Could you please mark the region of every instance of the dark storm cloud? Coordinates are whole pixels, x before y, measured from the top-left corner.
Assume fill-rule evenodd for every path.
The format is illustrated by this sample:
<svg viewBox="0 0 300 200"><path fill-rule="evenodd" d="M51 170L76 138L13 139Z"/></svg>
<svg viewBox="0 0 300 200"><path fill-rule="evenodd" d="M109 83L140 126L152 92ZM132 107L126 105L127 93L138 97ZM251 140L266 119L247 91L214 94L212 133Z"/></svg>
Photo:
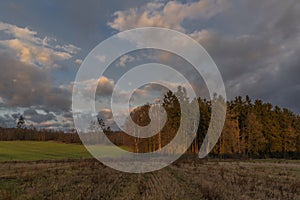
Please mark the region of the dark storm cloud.
<svg viewBox="0 0 300 200"><path fill-rule="evenodd" d="M9 127L15 127L16 125L16 119L15 119L11 116L7 114L3 116L0 116L0 127L4 128Z"/></svg>
<svg viewBox="0 0 300 200"><path fill-rule="evenodd" d="M46 121L54 121L52 120L56 121L56 116L54 114L50 113L44 114L40 114L34 109L27 109L29 110L25 110L23 114L27 121L28 120L29 120L36 123L40 123Z"/></svg>
<svg viewBox="0 0 300 200"><path fill-rule="evenodd" d="M214 31L210 31L208 37L203 42L200 40L201 43L206 49L214 59L221 70L224 70L223 73L224 78L230 79L244 73L252 72L255 68L260 67L255 65L262 63L264 61L265 57L275 51L277 47L270 44L262 38L257 37L253 36L242 36L237 38L229 36L224 36Z"/></svg>
<svg viewBox="0 0 300 200"><path fill-rule="evenodd" d="M10 116L6 114L5 117L7 118L11 118L15 120L17 120L20 116L22 114L18 113L14 113Z"/></svg>
<svg viewBox="0 0 300 200"><path fill-rule="evenodd" d="M297 50L296 48L291 51L286 52L286 54L282 53L284 56L277 59L277 63L280 67L273 75L269 72L265 72L258 83L262 87L257 87L258 92L263 96L264 95L267 100L272 101L282 106L288 107L288 108L292 109L300 114L300 81L299 77L300 73L300 57L299 59L300 51L300 45Z"/></svg>
<svg viewBox="0 0 300 200"><path fill-rule="evenodd" d="M243 5L248 7L238 6L234 8L236 15L225 13L224 16L234 29L229 33L225 33L218 29L209 30L207 34L198 33L199 37L194 34L194 36L207 50L215 61L223 76L229 98L239 95L249 95L255 98L260 98L278 105L292 109L299 113L300 111L300 94L299 89L300 81L299 77L300 71L300 21L300 5L299 1L244 1ZM236 28L231 24L237 24ZM240 9L237 14L238 7ZM246 21L252 19L254 21ZM246 28L251 26L251 29Z"/></svg>
<svg viewBox="0 0 300 200"><path fill-rule="evenodd" d="M273 27L275 31L276 30L279 30L281 38L289 38L294 36L296 34L294 33L299 33L300 29L300 21L299 23L300 15L300 5L299 1L296 0L292 2L286 10L276 22Z"/></svg>
<svg viewBox="0 0 300 200"><path fill-rule="evenodd" d="M0 52L0 64L1 68L0 79L0 95L4 102L4 105L9 106L25 107L38 106L43 106L50 110L57 111L66 111L70 109L70 93L66 90L54 87L54 86L50 79L49 73L32 65L23 63L16 60L8 54Z"/></svg>
<svg viewBox="0 0 300 200"><path fill-rule="evenodd" d="M132 6L136 6L143 3L137 0L126 1L112 0L108 1L90 0L83 1L79 0L69 0L65 1L56 1L64 8L67 18L79 27L83 28L81 31L85 32L88 31L88 33L95 32L97 31L97 24L101 23L106 24L109 18L113 15L114 11L121 9L125 9Z"/></svg>
<svg viewBox="0 0 300 200"><path fill-rule="evenodd" d="M63 114L64 119L65 118L69 118L69 119L73 117L71 112L67 112Z"/></svg>
<svg viewBox="0 0 300 200"><path fill-rule="evenodd" d="M62 29L67 26L67 31L57 30L48 30L52 32L56 32L64 38L70 39L83 48L82 56L86 56L85 54L89 52L97 44L111 35L112 31L107 27L107 23L113 15L116 10L129 8L135 5L138 5L143 3L142 1L136 0L125 1L113 0L108 1L90 0L83 1L79 0L68 0L64 1L56 0L49 3L59 8L59 15L61 18L61 22L57 19L56 24ZM51 21L50 24L54 24ZM88 50L85 53L84 50Z"/></svg>

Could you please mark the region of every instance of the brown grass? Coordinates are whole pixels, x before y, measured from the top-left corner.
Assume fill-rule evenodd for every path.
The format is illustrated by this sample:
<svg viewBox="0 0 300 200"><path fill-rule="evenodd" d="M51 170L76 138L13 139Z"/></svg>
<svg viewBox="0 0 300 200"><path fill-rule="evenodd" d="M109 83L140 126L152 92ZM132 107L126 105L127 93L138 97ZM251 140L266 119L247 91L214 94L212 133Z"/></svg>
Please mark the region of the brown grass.
<svg viewBox="0 0 300 200"><path fill-rule="evenodd" d="M193 158L183 158L172 165L159 171L143 174L132 174L122 173L111 169L92 159L80 160L51 161L29 162L8 162L0 164L0 199L117 199L121 200L128 199L230 199L300 199L300 161L269 160L239 161L200 160Z"/></svg>

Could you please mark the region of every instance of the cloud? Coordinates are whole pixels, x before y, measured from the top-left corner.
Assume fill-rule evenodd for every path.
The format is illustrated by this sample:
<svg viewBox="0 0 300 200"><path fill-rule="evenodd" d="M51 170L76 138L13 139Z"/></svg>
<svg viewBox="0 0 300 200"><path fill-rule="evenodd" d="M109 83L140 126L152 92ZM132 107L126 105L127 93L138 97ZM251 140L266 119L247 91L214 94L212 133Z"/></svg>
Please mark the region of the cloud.
<svg viewBox="0 0 300 200"><path fill-rule="evenodd" d="M52 120L56 121L56 117L53 113L39 114L35 109L31 108L26 110L25 110L23 114L26 120L29 121L36 123L40 123L46 121L52 121Z"/></svg>
<svg viewBox="0 0 300 200"><path fill-rule="evenodd" d="M81 111L80 108L82 108L86 107L87 102L92 101L94 101L93 96L94 92L95 94L96 102L96 106L97 110L100 110L109 105L111 95L113 91L114 87L114 80L108 78L104 76L101 76L98 80L94 79L87 80L79 82L72 82L69 84L60 85L59 89L69 91L67 92L71 94L73 91L73 87L75 83L78 89L81 89L76 91L78 105L75 106ZM95 91L95 86L96 88L96 94Z"/></svg>
<svg viewBox="0 0 300 200"><path fill-rule="evenodd" d="M24 9L29 11L24 19L14 17L16 12L8 11L1 14L14 13L10 16L4 16L3 20L11 20L18 24L27 24L28 27L0 22L0 104L1 112L0 121L15 126L15 118L11 115L17 116L25 111L28 115L32 115L37 125L48 127L58 127L73 126L72 117L70 113L71 97L73 86L69 79L74 71L69 74L58 75L50 70L69 60L75 65L81 64L82 60L75 56L82 50L71 44L62 43L49 35L55 35L59 38L76 41L86 47L83 51L93 48L95 41L99 41L107 37L111 30L104 25L117 31L121 31L136 27L153 26L175 29L186 33L202 44L215 61L220 70L224 80L229 98L239 95L247 95L293 109L300 114L300 84L299 80L300 68L300 22L300 4L298 0L275 1L247 0L205 0L193 1L153 1L148 3L144 1L108 1L104 3L90 1L84 5L79 1L68 3L57 1L65 15L65 19L58 22L56 17L51 18L51 24L47 15L43 16L28 7L24 3ZM196 84L201 77L195 76L195 71L188 71L187 63L181 61L168 53L159 52L151 58L134 56L134 61L129 57L122 57L116 65L122 67L131 62L142 64L144 60L157 61L170 65L191 79L192 84ZM90 83L100 83L97 90L96 104L101 111L111 103L108 99L114 87L115 80L104 77L100 80L91 80L83 83L86 91L91 90ZM161 94L159 88L155 89L153 85L148 85L144 88L138 88L133 97L134 103L151 101L153 96ZM151 37L145 39L162 43L164 37ZM119 72L126 69L117 68L109 77L119 76ZM177 41L172 44L179 48L183 48L181 41ZM31 30L31 24L36 24L40 31ZM99 55L99 61L105 62L107 57ZM57 121L47 114L54 112ZM48 111L44 113L39 113L37 107ZM38 116L45 120L38 123ZM86 103L85 97L83 93L82 103ZM30 18L34 20L30 22L25 20ZM41 15L41 19L37 19L37 15ZM196 87L201 88L199 83ZM107 20L110 15L111 19Z"/></svg>
<svg viewBox="0 0 300 200"><path fill-rule="evenodd" d="M102 63L105 63L107 58L106 57L105 55L98 55L97 54L96 59Z"/></svg>
<svg viewBox="0 0 300 200"><path fill-rule="evenodd" d="M109 95L113 92L114 86L114 80L108 78L104 76L103 76L98 80L98 84L97 93L99 95L103 95L101 96Z"/></svg>
<svg viewBox="0 0 300 200"><path fill-rule="evenodd" d="M106 119L112 119L113 115L112 117L112 111L109 109L103 109L101 110L100 110L98 115Z"/></svg>
<svg viewBox="0 0 300 200"><path fill-rule="evenodd" d="M52 38L46 37L42 39L37 36L37 32L31 30L26 27L25 28L17 27L17 26L1 22L0 23L0 30L7 35L11 39L0 40L0 45L8 50L12 55L16 55L20 61L27 64L31 64L44 67L49 67L57 61L63 61L72 58L72 55L77 53L81 49L71 44L63 45L52 45L56 40Z"/></svg>
<svg viewBox="0 0 300 200"><path fill-rule="evenodd" d="M96 94L102 96L111 95L112 92L114 88L114 80L112 79L110 79L104 76L101 76L98 80L94 79L92 79L80 82L75 82L77 83L72 82L71 84L65 85L61 85L60 88L69 90L71 92L73 89L73 85L75 84L80 88L83 93L82 95L85 96L91 96L87 94L89 94L92 93L94 88L93 86L97 85L97 87Z"/></svg>
<svg viewBox="0 0 300 200"><path fill-rule="evenodd" d="M300 99L299 86L300 84L298 76L300 72L300 60L298 55L300 55L300 24L296 19L300 17L300 4L295 1L279 2L277 4L265 1L243 1L244 7L240 7L239 10L246 10L246 4L249 13L256 13L256 22L251 22L243 15L239 19L240 11L237 15L233 15L234 11L229 14L223 16L223 20L240 25L235 28L236 33L226 34L217 29L206 29L195 32L189 35L202 44L212 57L221 71L226 87L227 93L230 99L241 94L243 96L248 95L268 101L283 107L288 107L299 113L300 102L295 99ZM247 26L253 28L248 31ZM268 8L268 12L262 8ZM273 13L277 13L276 17ZM250 19L250 15L246 14Z"/></svg>
<svg viewBox="0 0 300 200"><path fill-rule="evenodd" d="M83 60L79 59L76 59L75 62L77 64L82 64Z"/></svg>
<svg viewBox="0 0 300 200"><path fill-rule="evenodd" d="M58 49L65 50L63 51L67 52L71 54L75 54L77 53L81 50L80 48L75 46L71 44L66 44L68 45L62 45L64 46L58 45L56 45L55 48Z"/></svg>
<svg viewBox="0 0 300 200"><path fill-rule="evenodd" d="M72 113L67 111L68 112L54 112L47 110L47 108L37 106L25 107L27 108L13 106L15 107L10 107L2 108L0 107L1 112L0 115L0 127L8 127L8 128L17 126L16 125L16 123L20 115L24 115L25 121L26 126L30 126L32 125L37 128L55 129L59 129L65 131L69 131L73 129L74 127L73 119L72 117Z"/></svg>
<svg viewBox="0 0 300 200"><path fill-rule="evenodd" d="M114 21L107 23L110 27L119 31L123 31L128 29L142 27L151 26L168 28L177 30L185 32L185 30L182 25L185 20L206 20L211 18L217 14L221 12L229 6L227 0L200 0L200 1L188 3L183 3L176 1L170 1L165 4L158 2L147 3L147 4L139 8L132 8L128 10L122 11L118 11L114 13Z"/></svg>
<svg viewBox="0 0 300 200"><path fill-rule="evenodd" d="M121 56L118 63L117 62L116 66L121 67L125 67L128 62L131 62L135 60L136 59L132 56L128 55L123 55L125 56Z"/></svg>
<svg viewBox="0 0 300 200"><path fill-rule="evenodd" d="M34 126L38 126L40 128L51 130L56 130L58 129L63 131L67 131L67 132L72 130L74 126L73 123L60 121L46 121L36 124L34 124Z"/></svg>
<svg viewBox="0 0 300 200"><path fill-rule="evenodd" d="M69 110L71 105L70 98L70 92L62 88L58 88L54 86L49 73L31 64L24 63L17 60L8 54L0 51L0 64L1 68L0 79L0 95L3 101L5 106L11 107L12 106L19 107L42 106L50 110L52 109L55 111Z"/></svg>
<svg viewBox="0 0 300 200"><path fill-rule="evenodd" d="M19 57L20 61L25 63L30 64L45 66L50 66L56 61L61 61L70 59L72 56L68 53L55 51L49 48L42 47L29 44L18 39L14 39L10 40L0 41L0 45L10 49L13 53Z"/></svg>
<svg viewBox="0 0 300 200"><path fill-rule="evenodd" d="M247 95L277 104L281 106L291 108L300 113L300 103L299 86L300 84L298 76L300 72L299 64L300 46L300 24L298 19L300 18L300 2L295 0L279 1L242 0L242 1L235 0L230 2L224 1L207 1L203 0L201 1L184 3L175 1L149 3L142 6L115 12L114 19L107 24L112 28L121 31L133 28L147 26L155 26L174 29L187 33L204 47L215 61L222 75L225 82L226 90L230 99L238 95ZM174 60L174 57L164 52L159 58L161 62L171 64L170 59ZM151 37L146 40L152 42L164 42L159 38L155 38ZM182 45L178 41L176 45Z"/></svg>
<svg viewBox="0 0 300 200"><path fill-rule="evenodd" d="M99 111L97 117L99 118L97 119L102 119L104 122L107 128L108 126L112 129L111 130L115 131L120 130L120 129L116 123L113 118L112 111L113 110L109 109L105 108L107 109L103 109Z"/></svg>
<svg viewBox="0 0 300 200"><path fill-rule="evenodd" d="M10 35L16 38L22 38L22 39L30 42L39 44L43 43L43 40L39 38L38 38L34 36L38 33L37 32L29 30L27 27L23 28L18 27L14 25L9 24L1 22L0 23L0 31L2 31L8 35Z"/></svg>
<svg viewBox="0 0 300 200"><path fill-rule="evenodd" d="M3 128L10 127L15 127L16 125L16 120L11 117L12 116L6 115L4 116L0 116L0 127L5 127Z"/></svg>

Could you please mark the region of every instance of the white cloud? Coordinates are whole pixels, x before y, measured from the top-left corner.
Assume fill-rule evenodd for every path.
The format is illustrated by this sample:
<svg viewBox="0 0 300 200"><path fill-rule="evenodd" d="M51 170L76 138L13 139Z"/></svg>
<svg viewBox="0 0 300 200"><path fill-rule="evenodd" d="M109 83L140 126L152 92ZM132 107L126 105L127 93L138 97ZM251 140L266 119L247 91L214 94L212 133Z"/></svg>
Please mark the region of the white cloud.
<svg viewBox="0 0 300 200"><path fill-rule="evenodd" d="M101 76L98 80L94 79L92 79L80 82L75 82L77 83L71 82L70 84L62 85L60 87L61 89L65 89L71 92L73 91L73 85L75 84L80 88L83 93L82 95L85 97L89 97L91 95L87 95L92 93L95 87L94 87L96 84L97 88L97 95L99 95L103 96L111 94L114 88L114 80L112 79L110 79L104 76Z"/></svg>
<svg viewBox="0 0 300 200"><path fill-rule="evenodd" d="M34 36L38 33L33 31L32 31L27 28L28 27L22 28L18 27L14 25L9 24L1 22L0 23L0 31L2 31L9 35L10 35L16 38L21 38L28 41L35 43L41 43L44 41L41 39Z"/></svg>
<svg viewBox="0 0 300 200"><path fill-rule="evenodd" d="M123 55L125 56L121 56L118 63L115 65L121 67L125 67L127 63L131 62L135 60L135 58L129 55Z"/></svg>
<svg viewBox="0 0 300 200"><path fill-rule="evenodd" d="M102 76L98 81L98 90L100 95L106 95L111 94L114 88L114 80L108 78L104 76Z"/></svg>
<svg viewBox="0 0 300 200"><path fill-rule="evenodd" d="M76 85L77 91L76 89L74 95L75 93L76 99L76 107L75 111L82 112L90 102L95 101L96 109L99 110L109 107L110 103L110 97L113 91L114 87L114 80L108 78L104 76L103 75L100 79L96 80L97 79L92 79L79 82L73 82L67 85L63 85L59 87L72 92L73 90L73 85Z"/></svg>
<svg viewBox="0 0 300 200"><path fill-rule="evenodd" d="M107 58L106 57L105 55L98 55L97 54L96 59L102 63L105 63Z"/></svg>
<svg viewBox="0 0 300 200"><path fill-rule="evenodd" d="M10 51L14 56L15 54L22 63L32 64L44 67L52 67L56 61L62 61L70 59L72 55L77 53L81 49L71 44L63 45L53 45L56 41L56 39L47 37L47 36L42 39L37 36L38 33L27 28L28 27L23 28L10 24L0 22L0 32L3 32L11 38L6 40L0 40L0 45Z"/></svg>
<svg viewBox="0 0 300 200"><path fill-rule="evenodd" d="M11 39L13 40L8 40L0 41L0 44L5 47L10 49L15 55L17 55L21 62L27 63L28 64L32 64L46 66L52 65L55 61L59 61L66 60L70 59L72 57L69 53L65 52L57 51L53 50L53 49L40 46L36 46L36 45L24 42L22 40L16 39Z"/></svg>
<svg viewBox="0 0 300 200"><path fill-rule="evenodd" d="M212 37L215 33L213 31L205 30L206 29L199 31L191 33L189 36L190 36L195 40L199 42L201 45L201 43L206 41L212 38Z"/></svg>
<svg viewBox="0 0 300 200"><path fill-rule="evenodd" d="M75 54L82 49L79 49L81 48L75 46L71 44L66 44L68 45L61 45L63 46L59 45L56 45L55 48L62 50L71 54Z"/></svg>
<svg viewBox="0 0 300 200"><path fill-rule="evenodd" d="M82 64L83 60L81 59L76 59L75 62L77 64Z"/></svg>
<svg viewBox="0 0 300 200"><path fill-rule="evenodd" d="M183 3L175 1L170 1L164 5L160 2L149 3L139 8L132 8L128 10L122 11L118 11L114 13L115 17L113 21L108 23L110 27L120 31L122 31L133 28L142 27L152 26L157 27L161 27L173 29L181 31L185 31L182 25L183 20L201 19L206 20L211 18L217 14L221 12L229 6L227 0L201 0L197 2L187 3Z"/></svg>

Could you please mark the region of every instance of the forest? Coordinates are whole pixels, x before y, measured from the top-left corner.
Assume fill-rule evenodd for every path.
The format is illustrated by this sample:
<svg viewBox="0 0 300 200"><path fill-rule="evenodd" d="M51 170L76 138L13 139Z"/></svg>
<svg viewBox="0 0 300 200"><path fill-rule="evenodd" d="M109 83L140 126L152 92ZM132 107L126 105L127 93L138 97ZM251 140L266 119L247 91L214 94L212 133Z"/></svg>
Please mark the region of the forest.
<svg viewBox="0 0 300 200"><path fill-rule="evenodd" d="M248 95L244 98L238 95L233 101L226 102L227 106L226 117L222 133L217 143L210 154L211 157L226 158L300 158L300 116L285 108L281 109L280 107L258 100L252 101ZM176 95L169 91L164 97L162 104L168 115L167 121L163 129L153 137L144 139L140 139L128 137L133 141L131 145L135 144L135 152L147 152L156 150L161 148L169 142L173 138L177 131L180 121L181 114L180 109L181 101L190 102L191 107L188 112L193 112L194 106L193 101L198 101L200 112L200 122L198 127L188 126L188 130L191 132L195 131L195 138L187 153L198 153L201 144L207 132L211 116L211 107L212 101L223 102L222 98L217 96L211 101L199 98L196 100L189 101L184 88L179 87ZM145 125L149 123L148 111L151 105L147 104L134 110L131 114L131 118L139 125ZM185 116L191 113L184 113Z"/></svg>
<svg viewBox="0 0 300 200"><path fill-rule="evenodd" d="M285 108L281 108L259 100L252 101L248 95L244 98L238 96L233 100L226 102L227 106L226 118L222 133L217 143L209 155L210 157L227 158L285 158L300 159L300 116ZM198 128L190 125L186 126L187 136L195 138L186 153L198 153L200 147L207 132L211 116L211 107L212 101L222 101L222 98L217 96L211 101L200 98L194 99L190 101L187 97L186 92L184 88L178 87L177 93L167 92L161 102L167 114L167 120L162 130L152 137L146 138L139 138L137 133L136 138L120 131L112 131L110 127L105 125L105 119L98 119L97 124L111 141L117 145L122 146L127 146L132 151L137 153L150 152L160 149L169 143L177 133L181 117L180 106L183 101L187 102L190 107L187 111L191 111L195 109L195 100L198 103L200 112L200 120ZM25 118L21 116L18 121L15 128L0 128L0 141L21 140L46 141L58 141L66 143L82 143L75 129L70 133L66 133L62 131L48 130L39 130L31 126L26 126ZM151 121L148 115L151 104L147 104L136 108L131 113L131 117L134 122L142 126L146 125ZM189 115L189 113L183 113L183 115Z"/></svg>

